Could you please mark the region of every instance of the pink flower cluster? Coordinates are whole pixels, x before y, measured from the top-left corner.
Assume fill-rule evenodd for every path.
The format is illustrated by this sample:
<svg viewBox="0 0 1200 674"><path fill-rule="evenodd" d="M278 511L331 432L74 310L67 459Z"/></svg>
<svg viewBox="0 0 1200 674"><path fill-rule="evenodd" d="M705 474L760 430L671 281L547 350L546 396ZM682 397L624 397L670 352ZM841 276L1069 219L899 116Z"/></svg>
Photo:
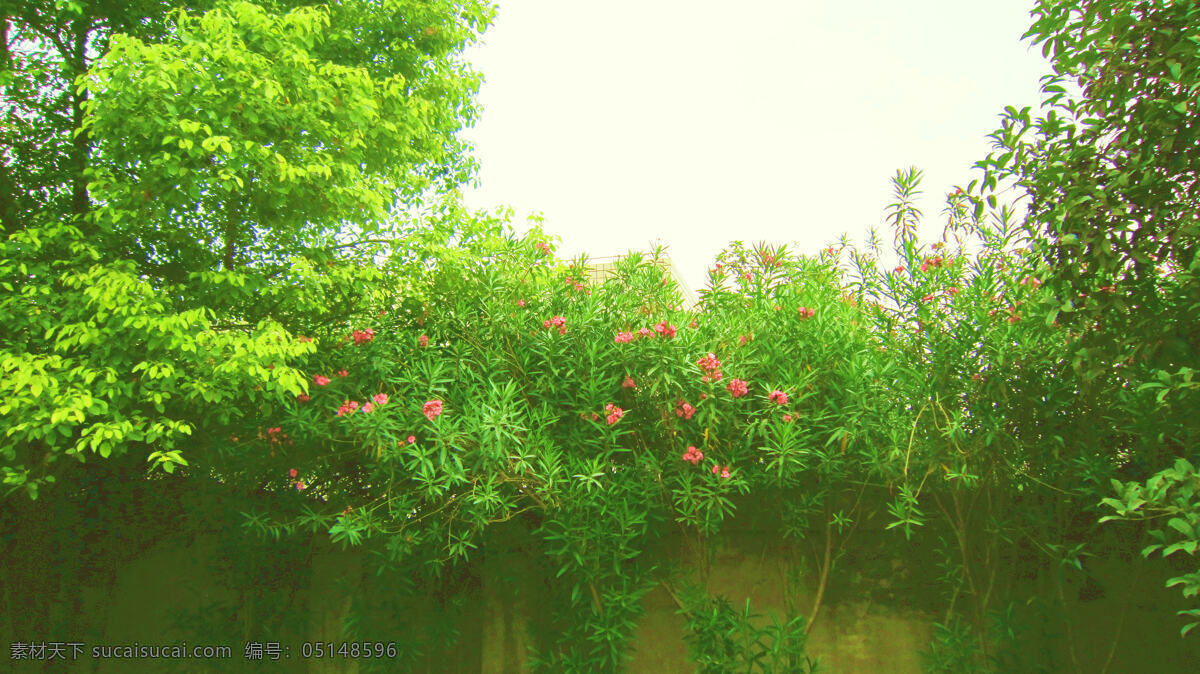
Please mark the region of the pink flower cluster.
<svg viewBox="0 0 1200 674"><path fill-rule="evenodd" d="M608 425L612 425L621 419L624 413L624 410L613 404L609 403L604 407L607 414L606 418Z"/></svg>
<svg viewBox="0 0 1200 674"><path fill-rule="evenodd" d="M798 314L801 319L807 319L812 318L815 314L815 310L802 306L798 308Z"/></svg>
<svg viewBox="0 0 1200 674"><path fill-rule="evenodd" d="M748 383L739 379L732 379L726 387L734 398L745 396L748 392Z"/></svg>
<svg viewBox="0 0 1200 674"><path fill-rule="evenodd" d="M941 256L936 256L934 257L926 258L922 263L920 267L920 271L925 272L932 268L938 268L943 266L944 262L944 258Z"/></svg>
<svg viewBox="0 0 1200 674"><path fill-rule="evenodd" d="M793 421L796 417L790 414L784 414L782 418L783 421L789 423Z"/></svg>
<svg viewBox="0 0 1200 674"><path fill-rule="evenodd" d="M443 412L443 403L439 400L432 400L425 403L422 408L423 414L431 421L432 421Z"/></svg>
<svg viewBox="0 0 1200 674"><path fill-rule="evenodd" d="M636 384L632 378L627 375L624 380L622 384L622 388L635 388Z"/></svg>
<svg viewBox="0 0 1200 674"><path fill-rule="evenodd" d="M538 244L538 248L539 248L543 255L551 255L551 249L548 243L543 242Z"/></svg>
<svg viewBox="0 0 1200 674"><path fill-rule="evenodd" d="M665 338L673 338L676 334L676 327L670 325L664 320L654 326L654 330L660 335Z"/></svg>
<svg viewBox="0 0 1200 674"><path fill-rule="evenodd" d="M789 400L787 394L780 390L773 390L768 397L770 401L782 406L787 404Z"/></svg>
<svg viewBox="0 0 1200 674"><path fill-rule="evenodd" d="M634 340L634 336L632 332L618 332L614 339L615 343L630 343Z"/></svg>
<svg viewBox="0 0 1200 674"><path fill-rule="evenodd" d="M561 316L553 316L552 318L544 320L543 323L544 327L548 329L557 328L560 335L565 334L566 330L565 325L565 318Z"/></svg>
<svg viewBox="0 0 1200 674"><path fill-rule="evenodd" d="M352 413L360 408L365 413L369 413L375 410L379 406L386 404L389 398L384 392L373 395L372 400L360 405L357 401L349 400L345 401L337 410L337 416L344 416L345 414Z"/></svg>
<svg viewBox="0 0 1200 674"><path fill-rule="evenodd" d="M696 466L704 457L703 453L693 446L689 446L683 455L682 460L689 462Z"/></svg>
<svg viewBox="0 0 1200 674"><path fill-rule="evenodd" d="M297 397L298 402L303 403L307 402L311 399L309 395L304 393L300 393Z"/></svg>
<svg viewBox="0 0 1200 674"><path fill-rule="evenodd" d="M353 331L351 336L356 344L360 345L373 340L375 334L373 329L368 329L364 330L357 330Z"/></svg>
<svg viewBox="0 0 1200 674"><path fill-rule="evenodd" d="M696 411L696 408L683 400L678 400L675 415L689 421L694 415Z"/></svg>
<svg viewBox="0 0 1200 674"><path fill-rule="evenodd" d="M317 374L319 375L314 375L313 379L314 383L318 386L323 386L328 385L332 380L328 377Z"/></svg>
<svg viewBox="0 0 1200 674"><path fill-rule="evenodd" d="M418 337L418 343L421 348L426 348L429 342L429 338L428 335L423 334Z"/></svg>
<svg viewBox="0 0 1200 674"><path fill-rule="evenodd" d="M638 336L645 338L650 338L654 337L654 333L648 328L644 328L638 329Z"/></svg>
<svg viewBox="0 0 1200 674"><path fill-rule="evenodd" d="M743 346L753 339L753 335L740 335L739 338L739 345Z"/></svg>
<svg viewBox="0 0 1200 674"><path fill-rule="evenodd" d="M719 464L712 467L712 472L715 476L719 474L722 479L727 479L731 477L729 465L727 465L722 468Z"/></svg>
<svg viewBox="0 0 1200 674"><path fill-rule="evenodd" d="M705 373L701 382L720 381L723 375L721 371L722 363L710 352L705 356L698 360L697 364Z"/></svg>

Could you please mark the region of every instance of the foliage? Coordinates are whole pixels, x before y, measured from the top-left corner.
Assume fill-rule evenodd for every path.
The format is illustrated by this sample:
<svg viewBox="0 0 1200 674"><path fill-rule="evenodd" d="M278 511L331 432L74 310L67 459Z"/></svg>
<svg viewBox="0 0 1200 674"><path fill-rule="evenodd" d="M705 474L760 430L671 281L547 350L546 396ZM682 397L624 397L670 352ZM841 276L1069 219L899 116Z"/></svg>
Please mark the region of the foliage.
<svg viewBox="0 0 1200 674"><path fill-rule="evenodd" d="M627 256L603 279L584 260L560 261L537 221L518 234L506 214L469 213L452 192L472 166L455 132L472 119L477 77L456 57L492 16L483 2L353 2L223 3L136 18L105 6L51 26L47 3L21 4L3 55L10 119L44 118L44 148L6 138L4 178L17 196L3 205L0 295L0 465L10 492L84 489L96 453L110 463L161 466L147 489L174 478L205 482L245 530L278 545L311 534L369 551L379 577L357 601L363 615L391 609L384 587L434 594L444 620L429 624L430 640L446 647L495 527L519 528L547 573L546 633L531 664L553 672L621 671L648 591L677 581L680 570L647 552L680 542L698 587L709 582L714 542L738 529L749 504L768 505L770 534L797 567L811 568L812 608L773 626L698 588L680 599L693 660L705 671L812 671L805 640L865 526L891 531L895 544L937 548L945 610L928 657L934 671L1022 670L1011 607L1041 595L1056 605L1075 661L1065 586L1101 552L1096 507L1112 485L1122 496L1101 501L1120 517L1169 516L1147 553L1196 552L1195 446L1194 275L1194 101L1173 87L1191 82L1192 56L1162 38L1194 43L1188 9L1124 3L1039 4L1033 33L1056 49L1058 77L1077 76L1086 98L1069 103L1051 78L1045 119L1010 110L983 179L947 195L941 240L920 242L920 170L898 171L888 215L896 266L889 270L877 234L863 250L844 244L815 254L736 241L719 254L698 307L686 310L661 250ZM1032 197L1025 223L994 192L1001 178L1015 179ZM348 632L365 639L387 626L353 618ZM1147 77L1130 80L1115 56L1134 58ZM1190 573L1170 581L1194 597L1200 582ZM64 35L97 55L73 60ZM1145 481L1139 472L1168 460L1175 466ZM1102 20L1100 33L1086 32L1074 16ZM1176 334L1149 348L1163 324ZM228 564L232 584L253 582Z"/></svg>
<svg viewBox="0 0 1200 674"><path fill-rule="evenodd" d="M690 658L704 674L720 674L736 672L789 673L814 673L820 671L817 661L805 655L806 631L804 617L794 617L783 623L773 616L771 624L756 628L755 623L762 623L761 617L751 613L749 599L740 613L725 598L709 598L700 588L691 587L682 595L680 612L686 617L688 633L684 640L688 643Z"/></svg>
<svg viewBox="0 0 1200 674"><path fill-rule="evenodd" d="M454 56L490 19L490 8L481 4L336 3L287 9L233 2L196 16L181 11L140 21L132 12L140 7L96 7L72 22L34 2L19 6L4 55L21 62L8 81L16 94L4 113L17 117L39 114L52 133L86 140L85 163L23 155L19 142L5 148L6 159L58 168L40 177L29 175L13 194L33 200L10 207L0 264L0 317L9 328L0 339L0 369L4 371L3 482L32 495L66 469L59 459L137 451L167 472L188 464L188 451L217 451L229 438L262 432L250 418L265 404L302 394L309 386L293 364L316 347L307 334L360 312L371 296L363 287L403 287L403 273L384 278L372 261L404 230L407 217L394 206L461 180L469 165L453 133L473 116L470 98L479 82ZM20 84L49 70L84 116L70 120L48 113L38 98L49 91ZM65 31L90 48L108 50L77 83L83 62L37 50L61 42ZM80 180L90 184L88 209L76 208L53 196ZM359 38L368 29L389 48ZM42 55L35 68L27 59L29 49Z"/></svg>
<svg viewBox="0 0 1200 674"><path fill-rule="evenodd" d="M1038 312L1048 321L1059 320L1079 336L1070 356L1088 388L1111 390L1112 424L1122 438L1106 445L1124 458L1132 476L1142 479L1164 466L1196 460L1200 426L1194 413L1197 387L1190 378L1200 363L1199 283L1200 185L1195 179L1200 164L1200 117L1195 94L1200 78L1200 11L1194 3L1160 3L1131 0L1090 0L1083 3L1041 0L1032 11L1034 21L1027 35L1051 57L1054 73L1043 79L1042 115L1034 119L1028 109L1007 108L1001 128L992 135L996 151L979 165L986 171L982 185L994 186L999 179L1012 179L1029 195L1027 230L1038 236L1036 252L1051 269L1044 279L1051 295ZM1140 517L1139 484L1115 481L1122 498L1103 501L1124 516ZM1146 486L1146 511L1181 507L1164 499L1166 492ZM1116 389L1094 384L1094 380L1113 377L1127 383ZM1161 486L1177 467L1151 477ZM1198 540L1193 533L1181 531L1194 547Z"/></svg>
<svg viewBox="0 0 1200 674"><path fill-rule="evenodd" d="M1200 543L1200 474L1190 462L1179 458L1173 467L1159 472L1144 483L1113 481L1112 486L1121 498L1106 498L1101 502L1115 510L1117 514L1104 517L1102 521L1152 516L1168 518L1164 529L1151 529L1150 534L1157 542L1142 549L1142 555L1148 557L1158 551L1166 558L1181 551L1195 557ZM1168 587L1180 586L1184 597L1192 598L1200 596L1200 569L1165 581ZM1179 611L1181 615L1200 618L1200 607ZM1198 619L1183 626L1180 633L1185 635L1200 623Z"/></svg>

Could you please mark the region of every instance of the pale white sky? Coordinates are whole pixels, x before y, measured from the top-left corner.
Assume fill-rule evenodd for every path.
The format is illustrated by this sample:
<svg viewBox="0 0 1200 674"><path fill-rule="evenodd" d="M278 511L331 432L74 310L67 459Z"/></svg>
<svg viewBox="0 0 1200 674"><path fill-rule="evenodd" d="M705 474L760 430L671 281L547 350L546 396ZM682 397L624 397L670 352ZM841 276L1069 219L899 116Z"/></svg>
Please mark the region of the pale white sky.
<svg viewBox="0 0 1200 674"><path fill-rule="evenodd" d="M767 0L714 1L704 0L500 0L496 22L467 56L487 80L480 92L481 120L463 135L474 144L481 167L479 188L465 191L467 204L478 209L512 205L519 220L532 211L544 213L546 231L562 239L559 255L613 256L661 239L692 289L702 288L713 257L732 239L798 244L800 252L814 253L846 233L861 243L868 228L883 225L895 169L915 165L923 170L925 233L940 232L944 192L977 176L969 167L989 151L989 139L1005 105L1037 105L1040 76L1050 71L1039 49L1019 40L1029 25L1032 1L862 0L853 3Z"/></svg>

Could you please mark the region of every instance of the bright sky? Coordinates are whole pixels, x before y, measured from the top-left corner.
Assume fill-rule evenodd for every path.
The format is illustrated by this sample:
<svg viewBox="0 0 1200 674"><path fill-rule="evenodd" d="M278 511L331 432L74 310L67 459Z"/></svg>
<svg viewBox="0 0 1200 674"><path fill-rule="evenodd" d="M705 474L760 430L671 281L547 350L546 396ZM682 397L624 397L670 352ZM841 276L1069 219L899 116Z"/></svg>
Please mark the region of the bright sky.
<svg viewBox="0 0 1200 674"><path fill-rule="evenodd" d="M480 93L482 119L464 136L474 143L481 167L479 188L465 192L468 205L478 208L512 205L519 220L533 211L544 214L546 231L561 238L560 256L610 256L661 240L692 289L702 288L713 257L731 240L795 244L802 253L815 253L845 233L860 243L874 224L888 242L892 234L882 227L895 170L912 164L925 171L921 207L928 237L939 234L945 192L976 177L970 165L985 156L1004 105L1037 105L1040 76L1050 71L1038 48L1021 41L1033 2L965 2L961 0L861 0L851 3L774 0L606 0L500 0L496 22L467 56L487 80Z"/></svg>

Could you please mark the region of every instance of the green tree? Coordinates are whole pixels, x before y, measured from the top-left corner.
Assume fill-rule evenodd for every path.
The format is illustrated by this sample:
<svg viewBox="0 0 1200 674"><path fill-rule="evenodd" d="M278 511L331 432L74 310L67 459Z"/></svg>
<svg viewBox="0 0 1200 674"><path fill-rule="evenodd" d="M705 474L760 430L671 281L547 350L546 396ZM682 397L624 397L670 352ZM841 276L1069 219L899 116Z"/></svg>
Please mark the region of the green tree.
<svg viewBox="0 0 1200 674"><path fill-rule="evenodd" d="M375 262L381 247L405 232L403 213L431 192L446 191L469 175L471 164L455 134L474 114L472 98L480 80L456 56L487 25L493 9L482 2L417 3L396 1L264 6L232 1L198 15L182 10L146 17L134 7L96 6L94 16L79 4L24 3L7 15L5 83L18 93L4 114L46 125L49 143L31 154L21 143L5 144L6 181L19 186L5 208L7 240L0 244L0 299L3 438L0 442L5 483L37 494L38 485L53 479L57 458L119 453L136 446L167 470L186 462L177 443L188 434L203 436L188 446L211 445L268 401L303 393L307 379L292 366L315 346L306 338L357 315L384 286L404 287L403 274L382 277ZM78 59L58 48L68 35L84 47ZM81 79L90 50L107 49ZM61 113L78 106L83 117ZM49 72L50 85L35 84Z"/></svg>
<svg viewBox="0 0 1200 674"><path fill-rule="evenodd" d="M1199 539L1191 524L1200 514L1191 467L1200 449L1200 382L1192 380L1200 362L1200 168L1200 5L1194 2L1156 2L1145 0L1042 0L1035 5L1029 36L1050 57L1054 72L1044 78L1041 116L1034 118L1028 109L1007 108L1001 128L992 135L996 151L982 162L985 188L1010 178L1026 191L1030 203L1025 227L1036 237L1035 252L1048 264L1047 287L1051 292L1037 311L1048 323L1057 320L1078 336L1070 352L1085 395L1106 397L1114 432L1106 446L1109 458L1139 482L1114 482L1121 499L1104 499L1123 517L1139 517L1150 511L1171 515L1169 531L1153 532L1164 546L1169 534L1184 539L1164 552L1195 551ZM1199 573L1171 581L1183 584L1187 597L1200 593Z"/></svg>

